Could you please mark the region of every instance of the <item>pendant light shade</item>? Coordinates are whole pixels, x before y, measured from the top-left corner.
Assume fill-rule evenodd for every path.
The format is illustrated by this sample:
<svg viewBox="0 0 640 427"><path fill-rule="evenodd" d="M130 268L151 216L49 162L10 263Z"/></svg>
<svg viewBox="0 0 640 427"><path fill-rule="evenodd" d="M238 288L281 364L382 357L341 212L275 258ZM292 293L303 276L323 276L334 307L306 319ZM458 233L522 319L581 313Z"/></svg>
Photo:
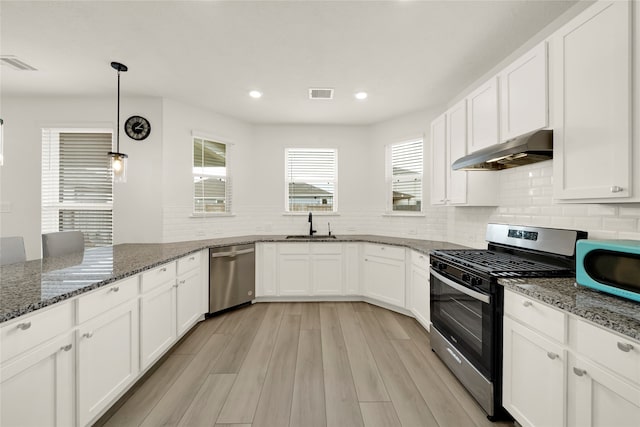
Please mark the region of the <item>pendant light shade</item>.
<svg viewBox="0 0 640 427"><path fill-rule="evenodd" d="M117 70L117 120L116 143L116 151L108 153L110 160L110 165L112 170L113 182L116 183L125 183L127 179L127 160L128 156L125 154L120 152L119 147L120 119L120 73L129 70L126 65L116 62L111 62L111 67Z"/></svg>

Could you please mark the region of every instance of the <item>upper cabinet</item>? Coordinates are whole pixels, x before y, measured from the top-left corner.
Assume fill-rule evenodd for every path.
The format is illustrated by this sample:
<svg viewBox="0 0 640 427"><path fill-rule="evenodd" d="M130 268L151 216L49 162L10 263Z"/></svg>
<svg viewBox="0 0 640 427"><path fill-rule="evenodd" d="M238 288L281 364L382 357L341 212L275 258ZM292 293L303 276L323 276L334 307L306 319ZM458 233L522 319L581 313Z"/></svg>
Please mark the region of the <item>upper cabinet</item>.
<svg viewBox="0 0 640 427"><path fill-rule="evenodd" d="M446 204L447 193L446 195L447 184L446 181L448 168L447 165L447 149L446 126L446 115L443 114L431 122L431 159L432 163L431 172L431 205L442 205Z"/></svg>
<svg viewBox="0 0 640 427"><path fill-rule="evenodd" d="M638 163L638 155L632 149L633 142L632 127L632 27L631 3L626 1L610 1L596 3L554 34L551 40L553 97L554 159L554 195L556 199L564 200L612 202L634 201L639 199L637 189L635 197L632 186L633 176L633 162Z"/></svg>
<svg viewBox="0 0 640 427"><path fill-rule="evenodd" d="M463 171L456 171L452 170L451 165L458 159L466 155L467 137L467 127L466 100L462 100L445 113L447 118L447 146L448 154L446 163L447 171L447 202L450 204L465 204L467 201L467 172Z"/></svg>
<svg viewBox="0 0 640 427"><path fill-rule="evenodd" d="M494 77L482 85L469 95L467 97L467 110L468 121L467 128L468 132L467 145L467 152L472 153L486 147L496 144L500 142L499 135L498 82L498 78Z"/></svg>
<svg viewBox="0 0 640 427"><path fill-rule="evenodd" d="M500 114L501 140L505 141L532 131L543 128L548 127L547 68L547 49L546 42L542 42L502 71L499 75L500 87Z"/></svg>

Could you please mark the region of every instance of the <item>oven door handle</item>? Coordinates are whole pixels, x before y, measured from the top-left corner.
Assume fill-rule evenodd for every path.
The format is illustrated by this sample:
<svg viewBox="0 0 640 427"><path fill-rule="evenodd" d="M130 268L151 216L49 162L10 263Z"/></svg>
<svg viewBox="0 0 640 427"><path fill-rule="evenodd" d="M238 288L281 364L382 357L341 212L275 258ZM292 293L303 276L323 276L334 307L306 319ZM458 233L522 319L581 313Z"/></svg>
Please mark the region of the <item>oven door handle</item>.
<svg viewBox="0 0 640 427"><path fill-rule="evenodd" d="M445 284L475 299L483 302L489 305L490 301L490 296L481 293L473 290L457 283L443 276L435 271L432 267L429 272L437 279L441 281Z"/></svg>

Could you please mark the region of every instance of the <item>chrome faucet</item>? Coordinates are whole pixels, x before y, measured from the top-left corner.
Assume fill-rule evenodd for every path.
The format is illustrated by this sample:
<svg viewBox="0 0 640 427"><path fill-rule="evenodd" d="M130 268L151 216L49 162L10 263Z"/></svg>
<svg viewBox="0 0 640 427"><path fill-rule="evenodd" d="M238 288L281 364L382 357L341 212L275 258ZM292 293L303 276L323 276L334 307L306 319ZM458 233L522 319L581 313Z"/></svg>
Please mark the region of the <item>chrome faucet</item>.
<svg viewBox="0 0 640 427"><path fill-rule="evenodd" d="M318 231L313 229L313 223L312 214L313 213L309 212L308 221L310 224L309 234L312 238L314 236L312 235Z"/></svg>

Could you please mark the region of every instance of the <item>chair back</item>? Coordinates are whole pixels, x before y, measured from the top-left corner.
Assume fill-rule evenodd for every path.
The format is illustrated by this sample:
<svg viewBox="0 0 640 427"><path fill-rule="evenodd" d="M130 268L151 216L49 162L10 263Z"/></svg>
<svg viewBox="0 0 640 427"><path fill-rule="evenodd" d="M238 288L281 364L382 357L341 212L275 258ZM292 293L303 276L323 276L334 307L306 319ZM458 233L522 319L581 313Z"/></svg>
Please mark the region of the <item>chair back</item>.
<svg viewBox="0 0 640 427"><path fill-rule="evenodd" d="M64 231L62 232L57 232L42 234L42 246L43 258L65 255L84 251L84 234L80 231Z"/></svg>
<svg viewBox="0 0 640 427"><path fill-rule="evenodd" d="M26 260L26 256L23 237L19 236L15 236L13 237L4 237L0 238L0 265L5 265L14 263L25 262Z"/></svg>

